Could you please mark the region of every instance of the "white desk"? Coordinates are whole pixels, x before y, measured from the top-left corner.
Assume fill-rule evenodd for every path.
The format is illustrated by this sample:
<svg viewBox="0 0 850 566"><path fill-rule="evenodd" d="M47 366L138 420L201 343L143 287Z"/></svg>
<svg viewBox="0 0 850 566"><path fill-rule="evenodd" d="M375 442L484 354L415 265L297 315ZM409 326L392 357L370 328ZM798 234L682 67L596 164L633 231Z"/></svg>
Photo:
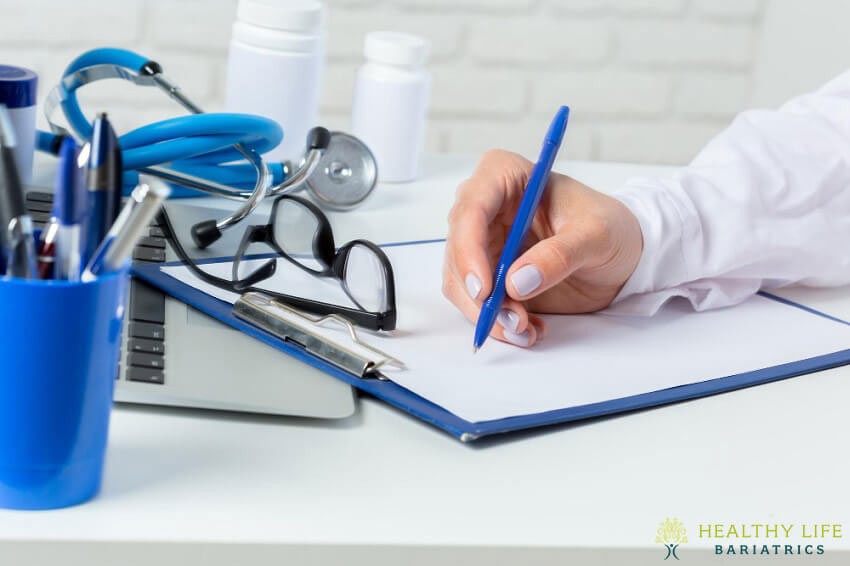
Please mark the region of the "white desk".
<svg viewBox="0 0 850 566"><path fill-rule="evenodd" d="M717 563L706 544L698 551L698 522L844 522L847 532L844 540L829 543L820 564L847 563L850 532L847 439L850 428L850 369L838 369L676 405L525 434L469 446L372 399L362 399L357 416L334 422L120 406L114 411L103 491L97 499L80 507L48 512L0 512L0 563L5 564L223 564L660 564L665 550L653 541L658 523L673 515L687 524L691 542L679 548L682 564ZM431 160L424 181L413 185L384 186L358 212L331 215L339 241L361 236L380 241L440 237L457 183L472 170L473 159L448 157ZM598 188L613 188L631 174L664 173L666 169L607 164L578 163L559 168Z"/></svg>

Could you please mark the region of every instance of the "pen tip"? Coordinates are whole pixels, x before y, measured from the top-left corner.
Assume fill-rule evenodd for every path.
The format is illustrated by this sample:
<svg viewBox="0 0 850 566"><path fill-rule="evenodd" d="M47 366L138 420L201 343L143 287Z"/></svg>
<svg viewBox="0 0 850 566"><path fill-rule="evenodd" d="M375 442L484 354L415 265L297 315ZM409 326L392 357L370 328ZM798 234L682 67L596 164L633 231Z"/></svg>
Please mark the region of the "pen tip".
<svg viewBox="0 0 850 566"><path fill-rule="evenodd" d="M479 348L477 346L473 346L473 354L476 354L478 352Z"/></svg>

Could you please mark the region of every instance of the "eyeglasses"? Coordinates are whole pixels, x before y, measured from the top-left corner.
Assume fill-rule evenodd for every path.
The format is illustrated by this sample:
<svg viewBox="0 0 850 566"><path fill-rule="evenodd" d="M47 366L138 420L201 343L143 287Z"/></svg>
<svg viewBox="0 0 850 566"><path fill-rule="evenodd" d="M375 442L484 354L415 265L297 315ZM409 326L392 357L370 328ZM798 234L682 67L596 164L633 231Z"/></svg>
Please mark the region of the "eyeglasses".
<svg viewBox="0 0 850 566"><path fill-rule="evenodd" d="M397 318L394 279L391 263L382 250L373 243L365 240L353 240L337 250L331 226L327 218L317 206L308 200L292 195L283 195L274 200L268 224L248 226L234 257L230 280L212 275L191 259L179 241L164 209L161 213L161 224L181 261L205 282L235 293L254 291L265 293L292 307L320 315L339 314L359 326L373 330L394 330ZM276 273L279 258L282 258L313 276L337 280L354 307L333 304L280 293L262 288L261 284Z"/></svg>

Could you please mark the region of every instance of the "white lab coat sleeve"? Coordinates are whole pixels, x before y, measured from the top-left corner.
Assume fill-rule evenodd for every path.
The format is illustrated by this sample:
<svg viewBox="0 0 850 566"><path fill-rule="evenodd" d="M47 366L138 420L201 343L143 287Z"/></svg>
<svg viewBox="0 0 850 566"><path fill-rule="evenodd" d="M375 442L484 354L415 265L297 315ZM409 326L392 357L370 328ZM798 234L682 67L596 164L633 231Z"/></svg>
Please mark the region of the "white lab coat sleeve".
<svg viewBox="0 0 850 566"><path fill-rule="evenodd" d="M850 71L813 93L793 99L778 110L754 110L741 113L730 126L713 139L688 166L669 179L633 178L613 194L635 214L642 228L644 247L637 268L606 312L651 316L671 297L686 297L697 311L737 304L758 291L796 283L813 286L826 286L850 283Z"/></svg>

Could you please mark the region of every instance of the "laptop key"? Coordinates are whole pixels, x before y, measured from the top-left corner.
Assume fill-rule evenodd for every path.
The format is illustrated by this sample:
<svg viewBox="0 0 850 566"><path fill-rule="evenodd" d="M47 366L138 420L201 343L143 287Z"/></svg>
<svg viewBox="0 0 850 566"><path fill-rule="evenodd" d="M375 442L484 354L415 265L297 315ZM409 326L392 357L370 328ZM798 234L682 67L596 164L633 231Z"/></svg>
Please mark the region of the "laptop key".
<svg viewBox="0 0 850 566"><path fill-rule="evenodd" d="M49 192L37 191L29 191L26 195L26 199L30 201L36 201L52 203L53 199L53 193Z"/></svg>
<svg viewBox="0 0 850 566"><path fill-rule="evenodd" d="M165 249L166 245L166 239L159 237L153 237L149 236L147 237L142 237L139 241L138 245L153 248L161 249Z"/></svg>
<svg viewBox="0 0 850 566"><path fill-rule="evenodd" d="M161 249L146 247L143 246L135 248L133 255L133 259L143 261L160 263L165 261L165 250Z"/></svg>
<svg viewBox="0 0 850 566"><path fill-rule="evenodd" d="M149 236L159 238L163 238L165 237L165 233L163 229L159 227L151 227L149 230Z"/></svg>
<svg viewBox="0 0 850 566"><path fill-rule="evenodd" d="M35 211L30 214L31 218L34 223L46 223L50 218L50 212L39 212Z"/></svg>
<svg viewBox="0 0 850 566"><path fill-rule="evenodd" d="M53 206L51 202L47 202L34 200L30 200L26 202L26 207L29 212L51 212Z"/></svg>
<svg viewBox="0 0 850 566"><path fill-rule="evenodd" d="M149 353L161 355L165 355L164 348L164 342L151 339L137 338L133 338L128 341L128 347L130 351L134 352Z"/></svg>
<svg viewBox="0 0 850 566"><path fill-rule="evenodd" d="M164 373L161 369L159 369L136 367L129 367L127 370L126 379L129 381L142 382L156 384L165 384Z"/></svg>
<svg viewBox="0 0 850 566"><path fill-rule="evenodd" d="M129 332L131 337L138 338L163 341L165 330L163 325L144 322L131 322L129 325Z"/></svg>
<svg viewBox="0 0 850 566"><path fill-rule="evenodd" d="M162 293L145 283L136 279L132 279L131 286L129 318L134 321L141 321L159 324L164 324L165 320L165 297Z"/></svg>
<svg viewBox="0 0 850 566"><path fill-rule="evenodd" d="M136 367L158 369L163 369L164 365L164 358L162 355L142 353L130 352L127 359L130 366Z"/></svg>

